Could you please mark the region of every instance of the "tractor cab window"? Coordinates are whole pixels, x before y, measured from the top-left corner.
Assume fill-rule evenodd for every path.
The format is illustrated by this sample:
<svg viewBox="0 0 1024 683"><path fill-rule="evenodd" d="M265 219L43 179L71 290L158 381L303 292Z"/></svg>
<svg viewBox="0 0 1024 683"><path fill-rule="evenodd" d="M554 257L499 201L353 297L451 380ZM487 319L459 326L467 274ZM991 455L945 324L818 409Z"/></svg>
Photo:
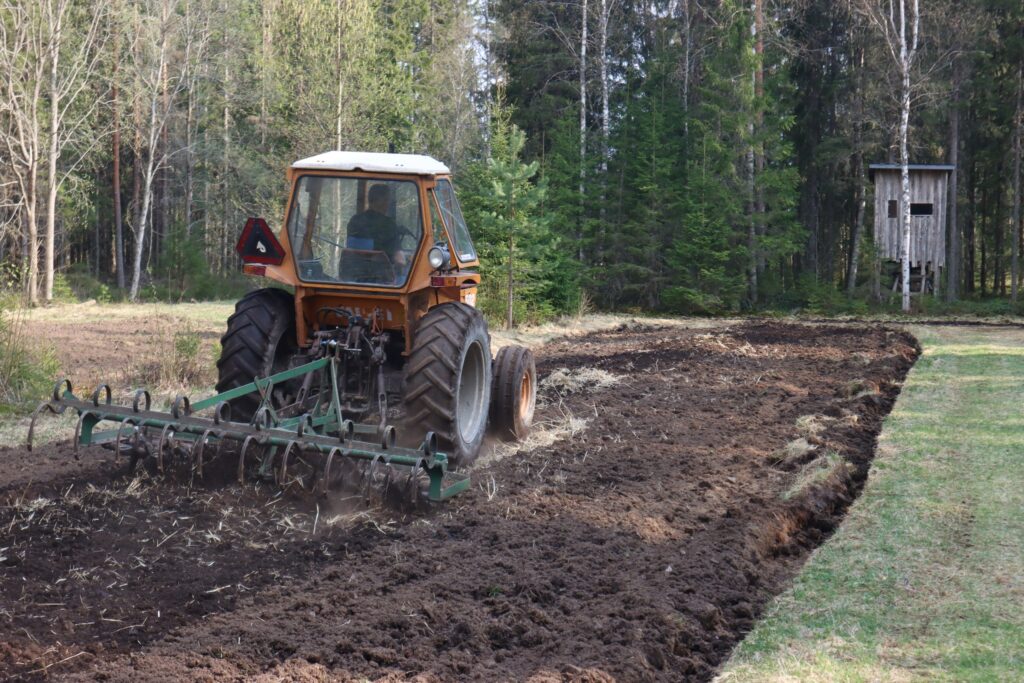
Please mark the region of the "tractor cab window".
<svg viewBox="0 0 1024 683"><path fill-rule="evenodd" d="M453 242L453 246L458 260L463 263L476 260L476 253L467 227L450 181L446 179L439 179L436 186L436 195L441 213L448 228L449 234Z"/></svg>
<svg viewBox="0 0 1024 683"><path fill-rule="evenodd" d="M289 234L300 278L305 281L393 286L402 286L406 281L423 232L417 184L410 181L314 176L303 176L298 180L288 223Z"/></svg>

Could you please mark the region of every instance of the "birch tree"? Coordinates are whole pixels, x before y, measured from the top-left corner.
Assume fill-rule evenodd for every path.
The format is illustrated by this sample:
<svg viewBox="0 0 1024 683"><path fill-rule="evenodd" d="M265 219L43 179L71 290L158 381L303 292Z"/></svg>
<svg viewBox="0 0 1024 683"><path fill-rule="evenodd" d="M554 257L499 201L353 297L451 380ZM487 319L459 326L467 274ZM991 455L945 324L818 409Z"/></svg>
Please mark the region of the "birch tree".
<svg viewBox="0 0 1024 683"><path fill-rule="evenodd" d="M41 7L35 3L14 3L0 7L0 83L4 94L0 101L0 112L9 120L2 132L4 148L10 161L10 171L14 177L21 197L20 206L28 268L25 277L25 291L31 304L38 303L39 259L38 216L38 185L43 143L43 119L45 115L42 94L46 81L46 68L45 57L47 39Z"/></svg>
<svg viewBox="0 0 1024 683"><path fill-rule="evenodd" d="M157 172L168 160L172 154L171 150L159 147L160 139L172 113L172 107L186 83L180 72L171 73L172 40L176 29L180 27L173 0L148 0L146 15L140 23L141 32L134 67L140 91L137 95L144 106L144 122L138 136L143 142L144 150L137 150L137 157L143 160L141 172L141 201L136 229L129 300L137 301L141 282L142 260L147 232L151 227L154 180ZM164 82L165 68L167 72L166 98Z"/></svg>
<svg viewBox="0 0 1024 683"><path fill-rule="evenodd" d="M908 0L861 0L859 8L880 34L898 73L900 82L899 101L898 138L901 170L901 249L902 310L907 313L910 309L910 258L911 230L909 164L909 120L912 97L912 83L911 78L918 52L920 21L919 0L911 0L908 17Z"/></svg>
<svg viewBox="0 0 1024 683"><path fill-rule="evenodd" d="M1014 112L1013 135L1013 201L1011 239L1012 244L1011 279L1011 300L1016 302L1018 297L1020 271L1019 264L1020 259L1021 215L1021 174L1022 152L1022 126L1024 126L1024 64L1018 66L1017 75L1016 104Z"/></svg>
<svg viewBox="0 0 1024 683"><path fill-rule="evenodd" d="M588 13L588 0L581 0L581 24L579 56L579 173L580 223L578 229L578 239L579 259L583 261L583 236L585 216L585 190L586 168L587 138L587 88L588 84L587 71Z"/></svg>
<svg viewBox="0 0 1024 683"><path fill-rule="evenodd" d="M45 235L45 273L44 296L47 302L52 301L55 264L55 232L57 195L63 182L91 150L93 145L83 145L77 148L77 155L68 168L59 174L58 165L67 147L90 137L94 142L99 136L92 117L99 103L94 97L87 105L73 109L81 103L83 91L93 83L99 71L101 49L104 38L100 30L105 11L101 4L77 8L71 0L43 0L41 7L47 41L49 130L47 207ZM86 21L72 22L87 16Z"/></svg>

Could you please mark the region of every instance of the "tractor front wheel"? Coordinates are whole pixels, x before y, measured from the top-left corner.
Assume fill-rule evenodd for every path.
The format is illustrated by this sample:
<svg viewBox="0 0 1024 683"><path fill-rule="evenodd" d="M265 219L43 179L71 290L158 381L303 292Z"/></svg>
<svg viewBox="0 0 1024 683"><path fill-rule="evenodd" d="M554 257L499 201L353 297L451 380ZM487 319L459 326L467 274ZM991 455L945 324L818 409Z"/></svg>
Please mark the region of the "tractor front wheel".
<svg viewBox="0 0 1024 683"><path fill-rule="evenodd" d="M220 393L242 386L287 368L288 362L297 349L294 298L289 292L275 288L266 288L250 292L237 302L234 313L228 320L227 329L221 339L221 356L217 363L219 377L215 389ZM250 421L259 406L259 394L251 393L231 401L232 419L236 421Z"/></svg>
<svg viewBox="0 0 1024 683"><path fill-rule="evenodd" d="M406 413L409 424L424 431L433 431L437 438L439 450L446 453L455 465L466 466L477 456L486 431L491 385L491 367L490 342L485 320L478 310L465 304L453 302L434 307L420 320L416 330L412 351L406 365Z"/></svg>

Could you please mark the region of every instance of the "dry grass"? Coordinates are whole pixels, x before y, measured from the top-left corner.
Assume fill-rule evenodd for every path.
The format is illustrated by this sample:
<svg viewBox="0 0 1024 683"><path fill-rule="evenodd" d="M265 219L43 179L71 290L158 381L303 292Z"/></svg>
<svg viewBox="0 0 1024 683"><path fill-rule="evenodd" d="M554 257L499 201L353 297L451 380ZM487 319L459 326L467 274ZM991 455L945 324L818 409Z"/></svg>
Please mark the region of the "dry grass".
<svg viewBox="0 0 1024 683"><path fill-rule="evenodd" d="M553 392L559 395L565 395L585 390L599 390L614 386L621 381L621 377L598 368L585 367L581 368L557 368L541 381L539 385L539 390Z"/></svg>
<svg viewBox="0 0 1024 683"><path fill-rule="evenodd" d="M782 500L790 500L799 496L831 479L842 479L853 467L835 452L827 452L805 464L799 471L791 484L781 495Z"/></svg>
<svg viewBox="0 0 1024 683"><path fill-rule="evenodd" d="M588 419L575 416L562 407L559 417L547 421L535 422L527 439L521 442L505 442L496 440L485 445L477 462L477 467L484 467L521 452L527 452L537 449L548 448L561 441L568 440L583 432L589 423Z"/></svg>

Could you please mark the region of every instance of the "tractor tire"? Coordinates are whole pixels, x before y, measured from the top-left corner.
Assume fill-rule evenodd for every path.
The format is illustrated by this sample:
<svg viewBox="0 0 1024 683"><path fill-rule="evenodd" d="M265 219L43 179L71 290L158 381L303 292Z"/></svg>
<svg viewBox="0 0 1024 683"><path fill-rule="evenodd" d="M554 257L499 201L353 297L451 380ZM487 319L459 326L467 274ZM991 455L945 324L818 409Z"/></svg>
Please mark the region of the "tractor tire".
<svg viewBox="0 0 1024 683"><path fill-rule="evenodd" d="M237 302L234 313L228 319L226 332L221 338L221 355L217 363L219 377L215 389L220 393L239 387L287 368L289 360L297 349L294 298L289 292L275 288L266 288L250 292ZM259 394L252 393L230 401L232 421L247 422L251 420L260 404Z"/></svg>
<svg viewBox="0 0 1024 683"><path fill-rule="evenodd" d="M492 428L499 438L509 441L523 441L529 434L532 424L536 401L536 368L533 354L527 347L511 345L500 349L494 361L492 375L491 422Z"/></svg>
<svg viewBox="0 0 1024 683"><path fill-rule="evenodd" d="M405 403L408 426L434 433L438 440L438 449L447 455L454 466L466 467L476 458L486 432L491 386L491 368L490 341L485 320L479 311L463 303L451 302L434 307L420 320L416 330L413 347L405 368Z"/></svg>

